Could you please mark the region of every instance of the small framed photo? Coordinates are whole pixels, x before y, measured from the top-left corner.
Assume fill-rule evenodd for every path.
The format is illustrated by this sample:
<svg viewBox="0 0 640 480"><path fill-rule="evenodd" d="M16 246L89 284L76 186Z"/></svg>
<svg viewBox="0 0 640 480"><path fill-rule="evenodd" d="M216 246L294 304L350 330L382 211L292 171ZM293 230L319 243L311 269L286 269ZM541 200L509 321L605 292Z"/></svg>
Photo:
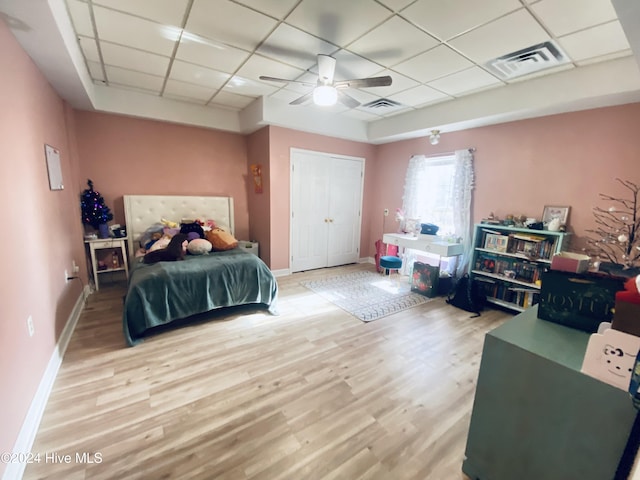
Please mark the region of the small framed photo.
<svg viewBox="0 0 640 480"><path fill-rule="evenodd" d="M561 224L565 225L567 224L570 208L571 207L565 206L545 206L543 212L542 223L547 224L552 220L558 218Z"/></svg>
<svg viewBox="0 0 640 480"><path fill-rule="evenodd" d="M509 237L505 235L501 235L486 233L484 248L488 250L492 250L498 252L506 252L507 250Z"/></svg>

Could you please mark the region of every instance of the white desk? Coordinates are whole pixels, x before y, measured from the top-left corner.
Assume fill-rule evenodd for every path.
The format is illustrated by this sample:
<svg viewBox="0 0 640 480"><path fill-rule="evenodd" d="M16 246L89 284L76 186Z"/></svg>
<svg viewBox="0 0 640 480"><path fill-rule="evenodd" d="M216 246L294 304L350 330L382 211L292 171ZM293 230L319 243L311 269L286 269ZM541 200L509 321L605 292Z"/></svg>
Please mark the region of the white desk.
<svg viewBox="0 0 640 480"><path fill-rule="evenodd" d="M383 236L383 242L388 245L395 245L399 247L414 249L441 257L452 257L462 255L464 249L462 244L458 243L449 243L434 235L418 235L417 237L411 234L385 233Z"/></svg>

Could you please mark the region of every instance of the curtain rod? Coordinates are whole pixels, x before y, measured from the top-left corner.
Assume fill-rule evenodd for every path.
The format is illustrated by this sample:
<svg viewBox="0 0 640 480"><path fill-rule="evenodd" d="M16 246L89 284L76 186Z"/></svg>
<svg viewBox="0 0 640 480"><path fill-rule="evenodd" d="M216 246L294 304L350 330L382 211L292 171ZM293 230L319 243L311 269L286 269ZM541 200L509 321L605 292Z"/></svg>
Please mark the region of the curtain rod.
<svg viewBox="0 0 640 480"><path fill-rule="evenodd" d="M428 155L422 154L414 154L413 156L419 155L423 156L427 158L434 157L450 155L454 155L456 151L453 151L449 152L444 152L433 154ZM475 146L467 149L470 153L474 153L476 150Z"/></svg>

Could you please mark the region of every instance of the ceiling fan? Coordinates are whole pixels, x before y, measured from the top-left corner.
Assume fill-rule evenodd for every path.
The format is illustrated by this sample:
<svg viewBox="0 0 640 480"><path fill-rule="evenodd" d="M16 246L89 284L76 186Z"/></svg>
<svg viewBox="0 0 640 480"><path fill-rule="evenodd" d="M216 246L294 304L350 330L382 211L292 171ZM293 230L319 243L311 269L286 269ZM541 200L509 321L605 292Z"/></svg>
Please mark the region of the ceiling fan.
<svg viewBox="0 0 640 480"><path fill-rule="evenodd" d="M318 75L318 79L316 84L309 82L283 79L269 76L259 76L261 80L271 81L285 83L294 83L314 87L312 91L290 102L291 105L298 105L303 103L312 98L315 104L325 106L333 105L338 101L350 108L354 108L360 105L358 101L343 91L348 88L363 88L383 86L388 86L392 84L392 80L391 76L384 76L345 80L334 81L334 76L336 64L336 59L329 55L317 54Z"/></svg>

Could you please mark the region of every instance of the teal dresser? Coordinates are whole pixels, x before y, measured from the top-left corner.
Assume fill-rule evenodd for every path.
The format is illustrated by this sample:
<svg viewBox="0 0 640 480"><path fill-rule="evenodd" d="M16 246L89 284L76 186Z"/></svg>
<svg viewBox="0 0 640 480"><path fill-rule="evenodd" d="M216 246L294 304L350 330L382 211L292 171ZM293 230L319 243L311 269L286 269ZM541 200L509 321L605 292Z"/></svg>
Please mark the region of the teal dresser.
<svg viewBox="0 0 640 480"><path fill-rule="evenodd" d="M474 480L613 480L631 432L637 413L627 393L579 372L590 334L537 318L537 305L514 317L486 335L462 471Z"/></svg>

